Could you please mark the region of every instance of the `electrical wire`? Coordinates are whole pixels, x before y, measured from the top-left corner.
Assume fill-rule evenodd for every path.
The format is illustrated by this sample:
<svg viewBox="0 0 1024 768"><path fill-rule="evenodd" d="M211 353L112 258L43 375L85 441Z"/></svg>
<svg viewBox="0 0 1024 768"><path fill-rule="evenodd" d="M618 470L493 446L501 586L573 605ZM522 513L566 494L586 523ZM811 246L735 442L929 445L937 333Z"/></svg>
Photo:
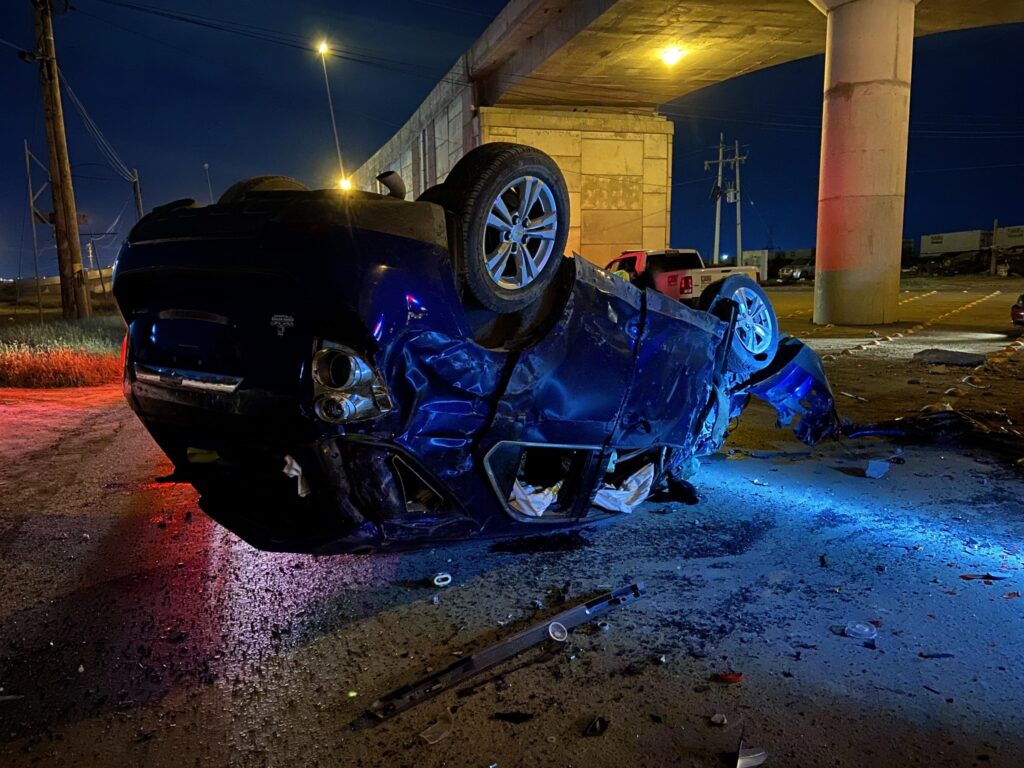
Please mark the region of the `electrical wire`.
<svg viewBox="0 0 1024 768"><path fill-rule="evenodd" d="M0 44L20 52L28 51L29 49L24 48L2 38L0 38Z"/></svg>
<svg viewBox="0 0 1024 768"><path fill-rule="evenodd" d="M128 182L136 182L136 176L121 159L113 147L91 117L80 100L75 93L63 72L59 70L64 91L80 116L89 134L112 170Z"/></svg>

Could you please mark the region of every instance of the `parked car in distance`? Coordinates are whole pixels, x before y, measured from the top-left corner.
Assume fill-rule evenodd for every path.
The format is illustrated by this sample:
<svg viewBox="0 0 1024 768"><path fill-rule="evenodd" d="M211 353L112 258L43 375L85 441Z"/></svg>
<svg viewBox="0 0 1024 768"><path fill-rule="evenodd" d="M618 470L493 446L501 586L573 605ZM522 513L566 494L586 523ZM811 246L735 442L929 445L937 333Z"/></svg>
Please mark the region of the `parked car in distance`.
<svg viewBox="0 0 1024 768"><path fill-rule="evenodd" d="M634 285L655 290L677 300L696 306L705 290L716 283L732 275L744 275L756 282L760 282L760 275L756 267L707 267L696 249L667 249L655 251L638 251L624 252L604 268L611 272L623 272Z"/></svg>
<svg viewBox="0 0 1024 768"><path fill-rule="evenodd" d="M778 282L790 282L806 280L813 280L815 276L815 263L811 261L788 265L779 269Z"/></svg>
<svg viewBox="0 0 1024 768"><path fill-rule="evenodd" d="M1024 326L1024 294L1021 294L1018 298L1016 303L1011 306L1010 314L1012 323L1018 326Z"/></svg>

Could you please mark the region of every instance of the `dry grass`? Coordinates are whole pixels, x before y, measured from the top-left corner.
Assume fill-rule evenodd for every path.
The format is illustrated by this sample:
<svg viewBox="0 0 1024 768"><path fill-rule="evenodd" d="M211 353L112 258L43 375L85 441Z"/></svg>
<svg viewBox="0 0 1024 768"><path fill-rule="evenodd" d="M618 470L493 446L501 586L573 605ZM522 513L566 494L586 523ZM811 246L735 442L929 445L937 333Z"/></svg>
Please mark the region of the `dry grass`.
<svg viewBox="0 0 1024 768"><path fill-rule="evenodd" d="M115 382L120 376L119 344L124 330L119 318L98 318L77 323L57 322L38 324L13 324L0 329L0 387L56 388L61 387L91 386Z"/></svg>
<svg viewBox="0 0 1024 768"><path fill-rule="evenodd" d="M54 388L98 385L117 381L120 374L120 355L100 354L68 349L46 350L34 350L24 347L5 346L0 347L0 386L11 387Z"/></svg>

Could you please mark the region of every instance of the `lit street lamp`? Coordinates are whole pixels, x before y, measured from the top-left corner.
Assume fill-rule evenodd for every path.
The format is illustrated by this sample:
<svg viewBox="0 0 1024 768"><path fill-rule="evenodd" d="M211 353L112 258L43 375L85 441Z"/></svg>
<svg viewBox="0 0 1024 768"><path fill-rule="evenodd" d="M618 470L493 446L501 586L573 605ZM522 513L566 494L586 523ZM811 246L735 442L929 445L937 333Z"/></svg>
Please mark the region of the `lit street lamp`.
<svg viewBox="0 0 1024 768"><path fill-rule="evenodd" d="M343 190L347 190L351 188L351 183L345 173L342 158L331 94L330 86L326 64L326 56L329 52L329 47L326 41L321 41L317 49L322 61L325 84L330 115L340 174L339 187Z"/></svg>

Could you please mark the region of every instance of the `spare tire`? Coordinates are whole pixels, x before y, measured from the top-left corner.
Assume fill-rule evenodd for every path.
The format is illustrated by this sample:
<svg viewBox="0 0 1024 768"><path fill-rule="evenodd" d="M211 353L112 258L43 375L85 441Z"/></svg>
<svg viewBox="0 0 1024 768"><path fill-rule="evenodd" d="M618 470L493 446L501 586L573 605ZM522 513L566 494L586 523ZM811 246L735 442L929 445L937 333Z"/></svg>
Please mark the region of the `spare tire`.
<svg viewBox="0 0 1024 768"><path fill-rule="evenodd" d="M309 191L308 187L298 180L284 176L269 175L254 177L237 182L228 188L219 198L218 204L230 204L242 202L250 193L259 192L282 191Z"/></svg>
<svg viewBox="0 0 1024 768"><path fill-rule="evenodd" d="M744 275L732 275L712 285L703 292L700 298L700 309L722 316L717 310L723 301L730 300L738 304L736 324L728 355L727 370L745 378L765 368L774 358L778 348L779 336L778 320L769 298L762 288L752 279Z"/></svg>
<svg viewBox="0 0 1024 768"><path fill-rule="evenodd" d="M507 143L489 143L472 150L457 163L444 182L443 191L428 190L422 197L443 203L461 225L456 237L456 258L470 294L484 307L501 315L522 311L540 298L554 279L563 256L569 228L569 196L563 176L557 165L547 154L529 146Z"/></svg>

